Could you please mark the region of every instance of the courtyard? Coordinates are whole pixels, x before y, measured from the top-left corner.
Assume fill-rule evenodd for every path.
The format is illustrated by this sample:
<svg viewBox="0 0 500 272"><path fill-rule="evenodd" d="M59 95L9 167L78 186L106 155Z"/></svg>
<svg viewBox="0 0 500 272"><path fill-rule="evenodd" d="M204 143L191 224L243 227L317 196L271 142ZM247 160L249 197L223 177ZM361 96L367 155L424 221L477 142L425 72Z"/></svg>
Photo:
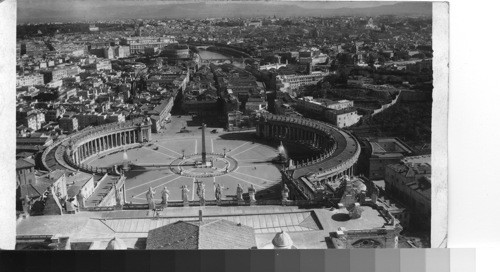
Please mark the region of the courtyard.
<svg viewBox="0 0 500 272"><path fill-rule="evenodd" d="M245 193L252 184L257 192L282 182L278 166L271 162L277 155L277 147L257 140L254 131L238 132L223 132L221 128L207 127L205 132L207 160L211 163L210 167L193 167L202 152L202 145L201 128L191 122L191 116L172 116L172 122L168 124L164 132L154 134L151 141L143 145L138 145L126 150L131 169L125 173L126 179L126 202L139 203L146 203L146 193L150 186L155 192L154 199L161 202L161 191L167 186L170 201L181 201L181 187L185 185L189 188L190 200L198 200L197 192L197 183L203 183L205 187L205 199L210 200L215 200L215 188L218 183L222 186L223 199L231 199L235 197L237 185L240 184ZM114 150L89 159L86 163L92 166L107 167L123 163L123 151Z"/></svg>

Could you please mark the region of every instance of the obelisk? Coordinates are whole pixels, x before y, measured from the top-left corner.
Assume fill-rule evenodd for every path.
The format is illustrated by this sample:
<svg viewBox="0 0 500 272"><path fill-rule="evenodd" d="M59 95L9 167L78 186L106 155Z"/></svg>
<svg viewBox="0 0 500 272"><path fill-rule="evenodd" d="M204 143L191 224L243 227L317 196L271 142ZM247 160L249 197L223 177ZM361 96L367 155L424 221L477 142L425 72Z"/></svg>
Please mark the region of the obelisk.
<svg viewBox="0 0 500 272"><path fill-rule="evenodd" d="M206 151L205 138L205 134L206 124L203 123L202 126L202 165L206 166L207 162L206 157Z"/></svg>

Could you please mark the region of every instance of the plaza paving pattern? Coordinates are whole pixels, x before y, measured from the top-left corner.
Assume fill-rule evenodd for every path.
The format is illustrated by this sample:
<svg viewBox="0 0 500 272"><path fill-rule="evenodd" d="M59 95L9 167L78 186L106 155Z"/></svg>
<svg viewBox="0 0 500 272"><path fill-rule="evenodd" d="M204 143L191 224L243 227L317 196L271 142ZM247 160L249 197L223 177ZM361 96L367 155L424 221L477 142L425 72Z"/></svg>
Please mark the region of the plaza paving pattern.
<svg viewBox="0 0 500 272"><path fill-rule="evenodd" d="M155 191L155 199L161 202L161 192L166 185L170 193L169 201L181 201L181 187L186 184L190 191L190 200L197 200L195 178L180 175L171 171L168 165L182 157L183 151L186 156L194 154L201 154L201 130L195 127L190 129L191 133L178 133L174 131L164 134L155 134L151 142L143 146L129 149L127 153L130 162L139 166L133 167L126 175L126 201L134 203L146 203L145 193L151 186ZM254 138L255 132L231 132L216 134L207 133L206 142L206 152L223 154L225 149L226 154L237 162L236 168L231 172L219 176L196 179L205 183L206 195L206 200L215 200L215 184L221 184L223 188L223 199L232 199L236 194L236 188L240 183L246 194L248 188L253 184L257 191L265 189L277 184L281 181L281 175L278 168L270 161L278 155L275 147L258 141ZM88 165L106 167L122 163L123 152L113 152L87 161Z"/></svg>

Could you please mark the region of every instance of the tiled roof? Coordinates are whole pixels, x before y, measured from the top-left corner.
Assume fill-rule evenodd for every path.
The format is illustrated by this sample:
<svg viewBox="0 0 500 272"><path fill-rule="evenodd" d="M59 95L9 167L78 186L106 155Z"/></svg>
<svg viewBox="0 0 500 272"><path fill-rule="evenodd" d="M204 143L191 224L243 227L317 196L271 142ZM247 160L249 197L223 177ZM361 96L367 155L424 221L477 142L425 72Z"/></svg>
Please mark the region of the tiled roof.
<svg viewBox="0 0 500 272"><path fill-rule="evenodd" d="M147 240L146 249L198 249L198 228L200 227L180 221L158 228L149 231Z"/></svg>
<svg viewBox="0 0 500 272"><path fill-rule="evenodd" d="M255 237L253 228L225 220L216 220L212 223L206 224L200 227L199 240L199 249L249 249L255 246Z"/></svg>
<svg viewBox="0 0 500 272"><path fill-rule="evenodd" d="M16 169L26 168L30 168L35 166L35 162L31 159L23 158L22 159L18 159L16 162Z"/></svg>
<svg viewBox="0 0 500 272"><path fill-rule="evenodd" d="M254 231L252 228L221 219L214 220L194 221L180 221L161 227L149 231L147 242L146 249L248 249L255 246L255 240Z"/></svg>
<svg viewBox="0 0 500 272"><path fill-rule="evenodd" d="M42 196L42 195L46 189L50 184L40 183L36 182L35 184L28 184L20 185L20 191L21 197L23 197L27 195L31 198L34 198Z"/></svg>

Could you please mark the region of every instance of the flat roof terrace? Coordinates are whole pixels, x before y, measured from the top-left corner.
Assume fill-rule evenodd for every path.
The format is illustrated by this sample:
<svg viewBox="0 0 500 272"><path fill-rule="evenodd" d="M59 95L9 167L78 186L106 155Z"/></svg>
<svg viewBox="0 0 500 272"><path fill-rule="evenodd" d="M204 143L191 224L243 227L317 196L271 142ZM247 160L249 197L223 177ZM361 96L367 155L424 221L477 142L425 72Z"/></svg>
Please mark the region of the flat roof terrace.
<svg viewBox="0 0 500 272"><path fill-rule="evenodd" d="M148 231L174 222L198 220L198 214L200 207L173 207L162 210L157 218L152 211L146 210L96 212L81 212L73 215L43 216L35 216L22 220L17 226L17 237L51 235L69 236L75 241L92 241L96 239L101 239L118 237L123 238L142 238L147 237ZM336 214L343 214L347 212L343 209L332 211L325 209L302 209L292 206L250 206L228 207L202 207L203 219L222 219L252 227L257 235L263 234L274 234L283 230L293 234L297 237L312 235L324 235L321 237L328 237L329 233L337 230L341 227L351 230L366 230L384 227L388 222L379 211L368 206L362 206L363 210L362 218L350 220L338 219Z"/></svg>

